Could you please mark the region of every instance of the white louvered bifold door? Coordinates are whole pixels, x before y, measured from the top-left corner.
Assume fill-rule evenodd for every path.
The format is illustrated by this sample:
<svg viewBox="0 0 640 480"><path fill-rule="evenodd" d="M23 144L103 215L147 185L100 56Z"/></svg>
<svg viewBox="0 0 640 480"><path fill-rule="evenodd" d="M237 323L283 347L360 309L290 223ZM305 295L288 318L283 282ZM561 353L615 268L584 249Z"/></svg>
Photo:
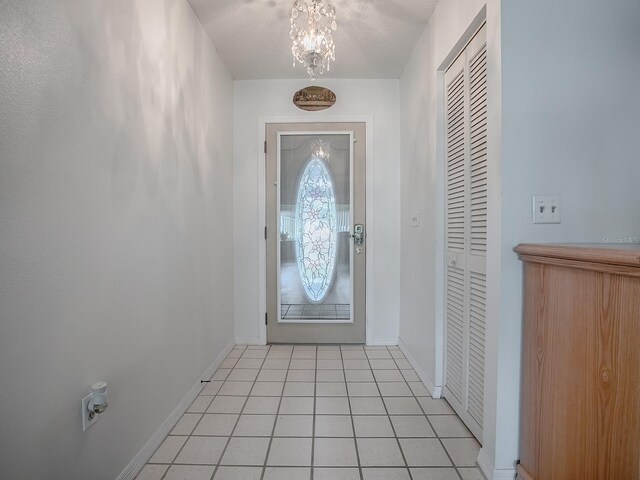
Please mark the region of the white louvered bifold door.
<svg viewBox="0 0 640 480"><path fill-rule="evenodd" d="M486 69L486 31L484 25L445 74L446 182L446 217L445 320L445 397L477 438L482 439L484 384L487 224L487 94Z"/></svg>
<svg viewBox="0 0 640 480"><path fill-rule="evenodd" d="M446 243L447 255L445 300L446 322L445 354L447 399L455 407L461 408L463 401L465 364L464 360L465 314L466 297L465 292L465 267L467 240L467 176L466 159L467 155L466 110L464 55L461 55L445 74L446 102L446 153Z"/></svg>

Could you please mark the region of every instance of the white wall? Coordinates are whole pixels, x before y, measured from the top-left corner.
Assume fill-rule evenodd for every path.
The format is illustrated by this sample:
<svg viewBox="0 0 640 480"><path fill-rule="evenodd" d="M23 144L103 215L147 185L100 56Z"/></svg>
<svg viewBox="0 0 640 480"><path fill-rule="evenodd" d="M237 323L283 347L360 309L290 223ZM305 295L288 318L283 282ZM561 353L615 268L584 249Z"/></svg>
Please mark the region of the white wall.
<svg viewBox="0 0 640 480"><path fill-rule="evenodd" d="M489 206L489 223L493 231L487 255L488 300L487 341L487 363L483 438L482 469L489 478L504 474L512 476L513 464L505 472L495 471L496 446L496 361L500 290L500 143L501 139L500 112L501 67L500 6L497 0L441 0L405 68L400 81L402 149L402 227L400 340L418 364L435 395L439 395L443 384L443 359L444 181L444 125L443 72L486 18L487 24L487 40L489 95L488 111L490 128L489 157L489 177L493 190ZM517 459L517 442L502 449L501 455L512 460ZM420 212L421 220L419 228L411 227L411 216L414 211ZM517 427L517 418L506 428Z"/></svg>
<svg viewBox="0 0 640 480"><path fill-rule="evenodd" d="M339 80L321 79L316 82L331 89L337 94L337 103L330 109L320 112L305 112L296 108L292 102L293 93L308 85L309 81L291 80L236 81L234 93L234 228L235 316L236 336L241 342L260 343L261 325L264 321L264 310L259 296L261 280L259 273L262 261L260 253L263 243L264 212L259 210L263 189L260 162L264 163L264 155L259 140L259 119L281 117L295 118L301 121L328 121L340 117L373 116L373 151L367 162L372 183L368 185L367 196L372 196L373 212L376 226L367 231L375 252L368 251L373 283L367 287L373 307L367 313L372 328L374 342L395 342L398 336L399 291L400 199L398 80Z"/></svg>
<svg viewBox="0 0 640 480"><path fill-rule="evenodd" d="M435 347L437 335L442 335L436 324L438 290L442 272L439 262L441 244L439 238L442 220L441 206L443 167L438 155L438 115L441 98L438 70L485 5L485 0L441 0L405 67L400 82L401 117L402 177L402 209L401 222L402 234L401 267L400 337L422 368L434 387L441 386L441 361ZM420 227L414 228L411 223L412 213L418 211L420 216Z"/></svg>
<svg viewBox="0 0 640 480"><path fill-rule="evenodd" d="M502 208L501 297L497 370L496 467L506 468L512 459L504 455L517 441L517 428L522 304L521 265L511 248L522 242L597 242L626 237L640 237L640 135L640 96L637 89L640 84L640 3L636 0L616 0L604 3L591 0L542 1L535 4L519 0L502 2L502 126ZM562 225L533 225L531 221L531 196L536 193L553 193L562 195Z"/></svg>
<svg viewBox="0 0 640 480"><path fill-rule="evenodd" d="M233 337L232 308L232 80L186 0L30 1L0 2L0 308L0 478L115 479ZM80 402L93 382L104 379L110 384L110 407L85 434L81 429Z"/></svg>

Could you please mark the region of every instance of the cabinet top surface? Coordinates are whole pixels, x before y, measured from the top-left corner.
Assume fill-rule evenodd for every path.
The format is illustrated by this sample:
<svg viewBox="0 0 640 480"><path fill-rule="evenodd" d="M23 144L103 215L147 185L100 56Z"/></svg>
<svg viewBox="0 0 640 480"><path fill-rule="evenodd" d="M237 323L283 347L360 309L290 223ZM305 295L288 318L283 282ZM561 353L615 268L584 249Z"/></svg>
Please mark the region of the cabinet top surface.
<svg viewBox="0 0 640 480"><path fill-rule="evenodd" d="M529 256L581 261L617 265L623 265L640 267L640 244L520 244L514 250L524 259Z"/></svg>

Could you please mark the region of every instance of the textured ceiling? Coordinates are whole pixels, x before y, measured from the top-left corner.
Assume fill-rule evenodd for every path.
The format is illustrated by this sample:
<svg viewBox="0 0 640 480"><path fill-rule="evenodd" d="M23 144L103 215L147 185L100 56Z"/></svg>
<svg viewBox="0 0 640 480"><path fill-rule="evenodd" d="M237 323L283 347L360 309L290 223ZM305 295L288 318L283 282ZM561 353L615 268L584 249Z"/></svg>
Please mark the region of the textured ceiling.
<svg viewBox="0 0 640 480"><path fill-rule="evenodd" d="M333 0L332 4L336 7L338 31L333 34L336 45L336 61L324 78L399 78L402 69L434 9L437 0ZM236 79L307 78L306 72L301 64L292 67L291 43L289 36L289 13L293 0L189 0L222 57L232 76Z"/></svg>

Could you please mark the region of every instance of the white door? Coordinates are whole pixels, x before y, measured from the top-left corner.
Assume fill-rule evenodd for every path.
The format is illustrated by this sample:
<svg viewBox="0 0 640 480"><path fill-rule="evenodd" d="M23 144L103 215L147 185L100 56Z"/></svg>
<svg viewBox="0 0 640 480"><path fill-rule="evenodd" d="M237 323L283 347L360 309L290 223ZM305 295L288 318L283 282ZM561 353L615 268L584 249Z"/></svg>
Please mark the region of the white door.
<svg viewBox="0 0 640 480"><path fill-rule="evenodd" d="M486 41L486 28L484 25L445 73L446 182L445 331L445 370L444 395L478 440L482 438L484 379L486 291L487 205L487 114Z"/></svg>
<svg viewBox="0 0 640 480"><path fill-rule="evenodd" d="M266 210L267 274L267 340L271 343L365 343L365 268L366 246L365 203L365 125L360 123L268 124L266 130Z"/></svg>

